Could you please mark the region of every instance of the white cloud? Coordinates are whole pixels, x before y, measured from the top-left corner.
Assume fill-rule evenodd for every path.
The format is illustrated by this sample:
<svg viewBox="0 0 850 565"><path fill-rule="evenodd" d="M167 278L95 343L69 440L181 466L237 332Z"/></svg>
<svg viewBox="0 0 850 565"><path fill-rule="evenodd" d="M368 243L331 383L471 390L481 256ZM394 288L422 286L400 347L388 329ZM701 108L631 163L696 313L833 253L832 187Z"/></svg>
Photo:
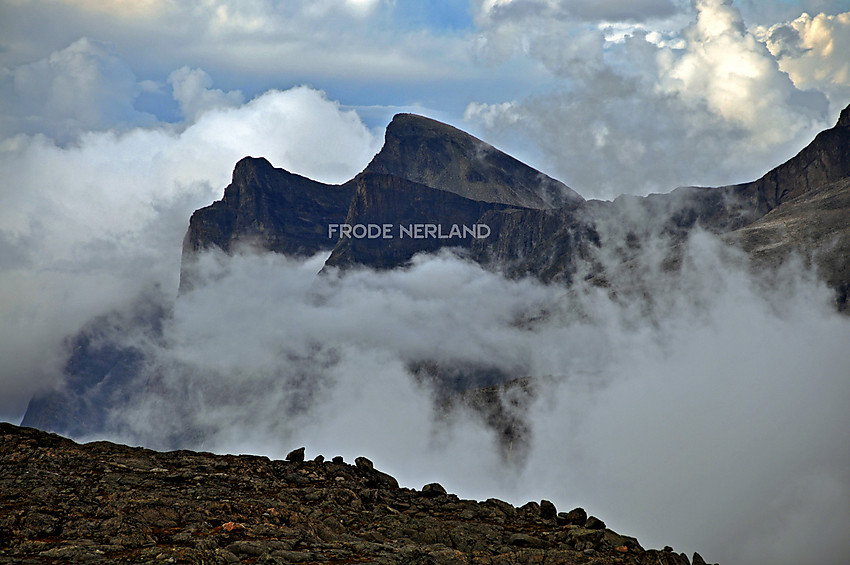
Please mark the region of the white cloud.
<svg viewBox="0 0 850 565"><path fill-rule="evenodd" d="M114 2L99 6L51 0L35 0L5 7L12 17L2 31L8 48L0 53L0 63L27 58L27 52L42 53L46 44L56 51L83 34L120 47L122 55L141 78L160 80L173 70L185 66L204 69L219 81L227 80L248 94L303 82L327 89L334 84L376 84L371 89L378 98L384 85L405 85L409 91L427 81L450 78L464 82L479 72L468 62L466 39L455 34L442 34L442 30L422 29L411 32L406 25L395 26L393 4L379 0L296 0L284 2L253 0L235 3L222 0L202 2L149 2L142 17L133 17L131 12L122 12ZM37 20L38 25L23 25Z"/></svg>
<svg viewBox="0 0 850 565"><path fill-rule="evenodd" d="M786 72L800 89L817 89L827 94L834 106L838 109L850 99L850 61L846 55L850 50L850 11L834 15L827 15L823 13L813 16L805 13L791 22L776 24L767 28L758 28L757 33L777 59L782 70Z"/></svg>
<svg viewBox="0 0 850 565"><path fill-rule="evenodd" d="M136 111L133 102L140 90L132 70L116 55L112 46L98 41L83 38L39 61L2 70L0 86L4 92L3 123L0 135L4 137L18 132L33 133L45 133L67 139L73 138L86 130L101 130L143 123L153 123L152 117Z"/></svg>
<svg viewBox="0 0 850 565"><path fill-rule="evenodd" d="M616 530L637 536L646 547L666 544L722 562L795 564L803 560L834 562L842 555L850 492L850 452L842 440L850 422L843 403L850 391L845 372L850 360L848 320L832 310L829 291L795 265L763 278L752 278L738 255L703 233L689 241L682 276L664 274L651 257L641 276L652 291L653 310L628 298L617 302L599 289L548 287L530 280L510 281L447 255L417 259L410 269L382 272L360 271L314 277L324 257L302 262L271 255L203 256L201 267L208 281L180 298L160 344L147 344L148 370L138 377L147 384L131 405L113 410L120 439L168 448L176 430L196 430L201 442L175 445L227 452L254 452L280 457L292 448L306 444L309 455L365 456L412 488L436 480L462 497L501 498L518 504L547 497L564 511L581 504ZM451 367L476 365L501 369L512 375L541 377L538 400L521 415L531 424L530 449L508 464L501 460L494 433L466 411L439 418L428 386L415 383L408 363L424 358Z"/></svg>
<svg viewBox="0 0 850 565"><path fill-rule="evenodd" d="M213 82L211 77L201 69L191 69L185 66L169 74L168 82L172 85L174 99L179 103L181 111L185 119L190 122L195 122L201 114L210 109L232 107L239 106L243 101L243 94L238 91L225 92L219 89L211 89Z"/></svg>
<svg viewBox="0 0 850 565"><path fill-rule="evenodd" d="M0 317L3 321L0 356L8 360L1 378L0 414L20 414L30 394L55 382L55 364L60 362L62 341L92 317L128 303L132 297L151 285L160 284L166 294L176 292L182 239L192 211L220 198L235 163L246 155L265 156L275 165L331 183L347 180L363 169L377 150L380 138L364 126L354 111L344 111L320 92L301 86L287 91L271 91L239 107L209 109L180 132L169 126L84 134L76 143L63 147L44 136L20 136L5 141L0 152L0 174L5 179L0 189L4 205L0 211Z"/></svg>
<svg viewBox="0 0 850 565"><path fill-rule="evenodd" d="M697 23L684 33L689 46L683 55L672 58L670 68L662 69L661 81L666 92L675 92L684 99L704 102L712 112L734 126L739 126L748 132L747 142L756 146L756 150L776 146L810 132L813 124L824 117L825 106L823 97L813 93L806 93L797 88L788 76L780 71L778 65L769 52L746 28L738 10L725 0L700 0L697 4L698 14Z"/></svg>
<svg viewBox="0 0 850 565"><path fill-rule="evenodd" d="M590 21L642 21L655 18L662 18L674 15L679 10L673 0L478 0L476 14L480 20L517 19L531 16L564 19L572 19Z"/></svg>
<svg viewBox="0 0 850 565"><path fill-rule="evenodd" d="M356 12L356 13L367 14L376 8L376 7L382 0L344 0L344 5Z"/></svg>
<svg viewBox="0 0 850 565"><path fill-rule="evenodd" d="M148 17L162 10L167 5L167 0L55 0L56 3L62 3L73 6L81 7L94 12L101 12L110 14L116 17L127 18L133 18Z"/></svg>
<svg viewBox="0 0 850 565"><path fill-rule="evenodd" d="M635 28L608 41L609 27L540 17L493 21L479 44L482 58L493 60L519 54L540 63L559 81L550 91L507 103L470 103L465 117L498 139L502 132L524 132L526 143L537 145L542 155L544 168L586 196L611 198L623 193L663 192L687 184L720 185L752 180L796 153L820 130L832 125L837 109L830 114L826 97L820 92L801 90L780 68L770 51L748 30L738 10L727 1L702 0L695 5L697 19L675 34Z"/></svg>

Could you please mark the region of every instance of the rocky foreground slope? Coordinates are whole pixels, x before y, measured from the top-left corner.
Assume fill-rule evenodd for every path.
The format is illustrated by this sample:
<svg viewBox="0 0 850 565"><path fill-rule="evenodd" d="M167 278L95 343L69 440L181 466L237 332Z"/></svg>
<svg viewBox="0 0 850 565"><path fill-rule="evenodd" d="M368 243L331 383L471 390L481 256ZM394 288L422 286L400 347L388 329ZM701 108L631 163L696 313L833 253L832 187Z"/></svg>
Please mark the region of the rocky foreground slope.
<svg viewBox="0 0 850 565"><path fill-rule="evenodd" d="M691 565L689 558L672 550L644 550L634 538L619 535L580 509L559 513L550 501L530 502L519 508L495 499L480 502L459 499L434 482L418 490L400 488L395 478L379 471L366 458L358 458L353 466L340 459L303 461L303 450L295 450L284 462L256 456L226 456L186 451L158 452L100 441L82 445L56 435L0 422L0 563L187 563L196 564L267 563L506 564ZM692 565L706 563L696 553Z"/></svg>

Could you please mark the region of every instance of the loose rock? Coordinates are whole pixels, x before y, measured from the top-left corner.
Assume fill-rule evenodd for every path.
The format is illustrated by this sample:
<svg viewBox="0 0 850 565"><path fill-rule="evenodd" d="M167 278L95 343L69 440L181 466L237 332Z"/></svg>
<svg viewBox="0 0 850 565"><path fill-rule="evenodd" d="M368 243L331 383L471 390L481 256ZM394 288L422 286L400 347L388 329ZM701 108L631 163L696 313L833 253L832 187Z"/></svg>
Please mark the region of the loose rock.
<svg viewBox="0 0 850 565"><path fill-rule="evenodd" d="M184 451L162 453L103 442L81 445L52 434L0 423L0 563L50 563L104 565L119 563L373 563L379 565L403 563L442 564L587 563L590 555L595 565L689 565L686 558L671 552L644 551L635 540L607 531L542 521L535 502L519 509L494 497L484 502L458 499L437 483L428 483L421 492L399 487L395 479L360 462L354 465L295 461L303 447L285 462L250 456L222 456ZM542 505L554 516L554 506Z"/></svg>
<svg viewBox="0 0 850 565"><path fill-rule="evenodd" d="M547 500L541 500L540 505L540 514L541 518L548 520L556 518L557 514L557 510L555 506L551 501Z"/></svg>
<svg viewBox="0 0 850 565"><path fill-rule="evenodd" d="M558 513L558 521L559 525L574 525L584 527L587 520L587 513L583 508L579 507L565 513Z"/></svg>
<svg viewBox="0 0 850 565"><path fill-rule="evenodd" d="M374 469L374 465L370 460L363 456L355 458L355 465L360 468L363 468L371 470Z"/></svg>
<svg viewBox="0 0 850 565"><path fill-rule="evenodd" d="M424 485L421 491L423 495L430 497L434 497L447 494L447 492L443 486L436 482Z"/></svg>

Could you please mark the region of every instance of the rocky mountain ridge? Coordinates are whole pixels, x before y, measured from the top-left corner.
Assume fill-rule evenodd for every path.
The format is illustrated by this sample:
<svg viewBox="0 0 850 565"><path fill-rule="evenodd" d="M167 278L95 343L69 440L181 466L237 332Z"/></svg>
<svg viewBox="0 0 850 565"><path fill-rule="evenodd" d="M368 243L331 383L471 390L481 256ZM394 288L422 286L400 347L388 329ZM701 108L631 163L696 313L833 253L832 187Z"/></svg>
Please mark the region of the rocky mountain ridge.
<svg viewBox="0 0 850 565"><path fill-rule="evenodd" d="M242 245L301 258L327 251L326 269L405 267L415 254L452 247L467 259L512 277L529 276L566 287L584 281L626 301L651 292L640 285L645 249L662 249L664 268L675 272L679 250L695 230L707 230L746 252L754 268L768 272L791 257L801 257L836 291L837 308L846 310L850 288L850 107L846 108L834 127L820 134L796 156L753 182L718 188L686 187L646 197L623 196L611 201L585 201L567 187L453 127L413 115L398 116L387 130L387 144L364 171L342 185L328 185L276 168L264 158L247 157L238 162L222 199L193 213L184 241L180 293L192 292L195 261L205 249L236 253ZM670 551L642 551L636 541L558 516L550 506L535 502L516 509L497 501L479 504L455 499L434 485L416 492L385 485L363 466L310 462L286 464L255 458L225 458L182 452L160 454L102 443L79 447L69 441L4 428L2 490L4 498L0 535L0 562L135 562L171 560L198 563L235 562L305 562L516 563L689 563L686 557ZM141 300L139 309L94 320L70 341L64 388L33 398L22 423L78 437L105 433L109 415L120 411L133 393L145 354L126 342L107 337L141 329L152 342L160 338L166 311L148 305L162 302ZM513 455L521 457L527 431L521 412L534 393L533 384L497 367L449 367L418 358L409 371L417 378L447 383L442 400L467 404L479 412ZM434 226L434 234L448 233L451 226L486 226L487 237L401 237L397 229ZM391 225L394 238L340 237L340 225ZM503 391L513 385L516 405L505 410ZM185 446L182 429L162 444ZM377 525L375 534L359 515L361 511ZM345 515L343 531L331 518ZM76 471L64 478L61 464ZM157 499L182 510L163 509ZM63 514L71 518L70 526L61 524Z"/></svg>
<svg viewBox="0 0 850 565"><path fill-rule="evenodd" d="M453 247L468 259L513 277L531 276L548 283L569 285L581 280L606 289L618 300L639 300L653 292L642 281L645 250L664 249L663 268L675 270L681 246L697 228L712 232L747 252L755 269L770 271L792 257L803 258L835 291L837 308L847 311L850 283L850 105L831 129L824 131L794 157L753 182L717 188L683 187L666 194L620 197L612 201L584 200L567 187L456 128L417 115L399 114L387 128L386 144L362 173L342 185L328 185L274 167L264 158L246 157L238 162L222 199L193 213L184 241L180 291L191 291L194 264L199 253L210 248L232 253L242 244L292 256L309 256L321 251L330 253L325 268L367 267L385 270L406 265L415 254ZM21 424L78 436L101 432L107 412L129 393L124 390L142 360L139 351L128 345L103 343L100 327L142 327L155 340L164 311L146 311L144 305L129 317L110 316L94 320L69 342L69 358L65 368L66 388L34 397ZM466 383L471 387L489 386L520 377L488 370L488 380L479 378L479 368L439 367L428 374L436 382ZM452 226L486 226L487 237L399 237L400 227L439 225L447 234ZM329 229L331 225L390 225L394 238L340 237Z"/></svg>
<svg viewBox="0 0 850 565"><path fill-rule="evenodd" d="M238 166L222 200L193 214L184 245L184 265L190 265L198 250L216 247L228 252L233 242L241 238L268 250L292 254L310 254L321 250L332 251L327 266L386 268L405 266L414 254L449 247L465 249L467 258L512 276L534 276L546 282L571 282L582 278L608 285L616 278L606 271L612 252L622 265L634 259L643 243L663 237L672 250L698 228L724 235L745 229L773 210L833 183L840 193L840 181L850 177L850 105L832 128L824 131L794 157L754 181L725 187L683 187L666 194L655 194L644 197L623 196L612 201L586 201L573 190L470 135L440 122L411 114L398 114L387 127L385 145L361 174L343 185L332 187L270 167L267 161L245 158ZM342 236L331 224L407 226L415 224L445 226L486 224L487 238L378 238ZM850 280L835 253L818 249L818 254L831 253L832 259L818 262L824 277L837 290L839 308L845 308L842 290ZM840 249L850 238L848 223L832 222L829 231L814 239L835 238ZM778 262L792 252L811 255L816 249L777 244L785 253L773 255ZM796 224L809 223L803 208L793 208ZM747 232L726 238L730 241L745 241ZM185 267L182 280L192 278ZM258 197L235 197L254 192Z"/></svg>
<svg viewBox="0 0 850 565"><path fill-rule="evenodd" d="M487 564L703 565L705 561L696 552L691 559L670 549L646 550L634 538L618 534L580 508L560 513L550 501L532 501L518 508L494 498L483 502L461 499L434 482L417 489L401 488L394 478L375 469L371 461L359 456L351 466L340 458L304 460L304 448L293 450L284 462L256 456L217 455L187 451L159 452L104 442L78 444L56 435L0 422L0 564L78 563L279 564L287 563L452 565Z"/></svg>
<svg viewBox="0 0 850 565"><path fill-rule="evenodd" d="M363 173L385 174L403 178L473 200L532 209L548 209L579 205L584 199L569 187L512 157L481 140L451 126L423 116L402 113L395 116L387 127L384 146L367 166Z"/></svg>

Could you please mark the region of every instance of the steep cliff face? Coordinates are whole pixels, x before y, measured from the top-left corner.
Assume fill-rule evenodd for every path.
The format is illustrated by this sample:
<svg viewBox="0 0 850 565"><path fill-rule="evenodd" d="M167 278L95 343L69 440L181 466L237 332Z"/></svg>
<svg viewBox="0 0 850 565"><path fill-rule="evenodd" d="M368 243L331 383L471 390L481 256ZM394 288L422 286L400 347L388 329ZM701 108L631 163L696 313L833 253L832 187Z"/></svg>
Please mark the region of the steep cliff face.
<svg viewBox="0 0 850 565"><path fill-rule="evenodd" d="M545 281L571 281L578 277L604 279L599 252L603 247L609 259L612 251L625 263L633 258L642 241L662 235L675 247L697 226L721 235L745 228L778 206L850 176L850 107L843 112L836 126L820 134L795 157L753 182L718 188L682 187L671 192L643 197L620 197L613 202L585 201L569 188L474 137L441 122L409 114L399 114L387 126L385 145L361 174L341 186L326 185L272 167L265 159L246 158L238 163L222 200L193 214L184 244L184 276L196 252L213 246L229 252L237 241L249 241L268 250L293 255L333 249L327 266L346 267L358 264L378 268L403 266L415 253L436 251L447 246L469 249L470 258L513 275L533 275ZM355 237L335 227L341 224L390 226L390 235ZM449 237L452 225L471 226L485 224L488 237ZM401 229L416 225L438 225L439 236L404 237ZM846 283L846 276L829 261L824 262L828 280L837 288ZM794 207L789 215L809 214L816 199L804 208ZM186 290L189 277L181 277L181 289Z"/></svg>
<svg viewBox="0 0 850 565"><path fill-rule="evenodd" d="M230 185L226 186L223 198L209 206L198 210L191 217L183 246L183 263L181 275L181 290L185 291L191 284L191 260L199 250L217 248L230 253L238 242L251 244L270 251L295 256L310 255L319 251L332 249L333 243L327 236L327 224L342 221L346 216L354 190L354 182L338 185L328 185L273 167L266 159L247 157L236 163Z"/></svg>
<svg viewBox="0 0 850 565"><path fill-rule="evenodd" d="M812 142L791 159L772 170L756 181L735 186L735 191L748 199L762 215L783 203L790 201L818 188L850 176L850 105L841 112L838 122L835 126L818 134Z"/></svg>
<svg viewBox="0 0 850 565"><path fill-rule="evenodd" d="M491 236L490 231L482 232L476 227L486 211L504 209L505 205L472 200L448 191L435 189L397 176L364 172L356 178L357 188L344 223L350 226L366 226L363 238L359 232L340 237L340 229L334 231L337 243L326 265L338 267L364 265L376 268L390 268L404 265L417 253L436 251L445 246L468 248L482 235Z"/></svg>
<svg viewBox="0 0 850 565"><path fill-rule="evenodd" d="M818 187L786 201L758 220L725 236L726 240L746 250L757 268L775 268L790 257L795 256L816 269L827 284L836 290L838 309L847 310L850 291L850 177L845 179Z"/></svg>
<svg viewBox="0 0 850 565"><path fill-rule="evenodd" d="M472 200L536 209L544 209L578 205L584 200L572 189L478 139L447 124L412 114L398 114L387 127L384 146L367 167L365 172L386 174L401 177L440 190L451 192Z"/></svg>
<svg viewBox="0 0 850 565"><path fill-rule="evenodd" d="M512 274L537 276L545 281L572 281L576 276L593 278L602 275L598 249L616 250L623 262L631 260L641 241L658 236L669 238L671 245L679 244L697 226L721 235L749 226L776 207L850 176L850 107L844 110L836 126L821 133L797 155L754 182L718 188L681 187L669 193L638 197L621 197L612 202L587 202L567 187L472 136L440 122L411 114L398 114L387 127L385 145L361 174L341 186L326 185L272 167L265 159L246 158L238 163L222 200L193 214L184 244L184 276L196 252L213 246L229 252L237 241L248 241L271 251L294 255L333 249L328 266L346 267L358 264L382 269L403 265L417 252L432 252L447 246L467 248L472 259ZM392 237L354 237L330 226L389 225ZM447 237L453 225L469 225L486 224L487 238ZM402 237L401 228L418 224L439 226L442 237ZM838 287L846 282L846 277L832 268L826 278ZM181 277L181 289L186 290L189 277ZM805 212L797 206L791 212L795 217ZM804 210L810 213L816 199Z"/></svg>
<svg viewBox="0 0 850 565"><path fill-rule="evenodd" d="M572 210L565 208L554 210L509 209L488 211L479 221L490 227L494 235L491 239L474 241L472 258L481 263L500 270L510 277L532 276L546 282L572 283L575 277L584 278L600 269L596 256L600 243L599 234L595 224L587 220L583 208Z"/></svg>
<svg viewBox="0 0 850 565"><path fill-rule="evenodd" d="M718 234L747 251L757 268L773 268L794 254L816 267L824 280L836 290L838 307L846 309L850 282L850 107L844 110L835 127L821 133L797 155L752 183L716 188L683 187L668 193L643 197L623 196L611 201L584 201L567 187L451 126L410 114L397 115L387 129L386 144L362 173L343 185L327 185L273 167L267 160L247 157L239 162L221 200L193 213L184 242L180 291L190 291L197 252L212 248L232 253L241 242L286 255L309 255L323 250L331 253L326 265L341 268L360 266L384 269L405 266L416 253L434 252L446 247L460 248L467 258L511 276L530 276L564 285L583 279L611 289L613 294L649 292L640 286L641 258L649 244L659 245L665 265L675 266L680 245L698 227ZM88 433L98 426L133 375L138 353L121 345L85 339L87 329L75 338L66 371L68 388L33 398L24 422L68 433ZM342 232L342 226L389 227L389 237ZM476 229L474 237L463 229ZM524 375L498 375L508 379Z"/></svg>

